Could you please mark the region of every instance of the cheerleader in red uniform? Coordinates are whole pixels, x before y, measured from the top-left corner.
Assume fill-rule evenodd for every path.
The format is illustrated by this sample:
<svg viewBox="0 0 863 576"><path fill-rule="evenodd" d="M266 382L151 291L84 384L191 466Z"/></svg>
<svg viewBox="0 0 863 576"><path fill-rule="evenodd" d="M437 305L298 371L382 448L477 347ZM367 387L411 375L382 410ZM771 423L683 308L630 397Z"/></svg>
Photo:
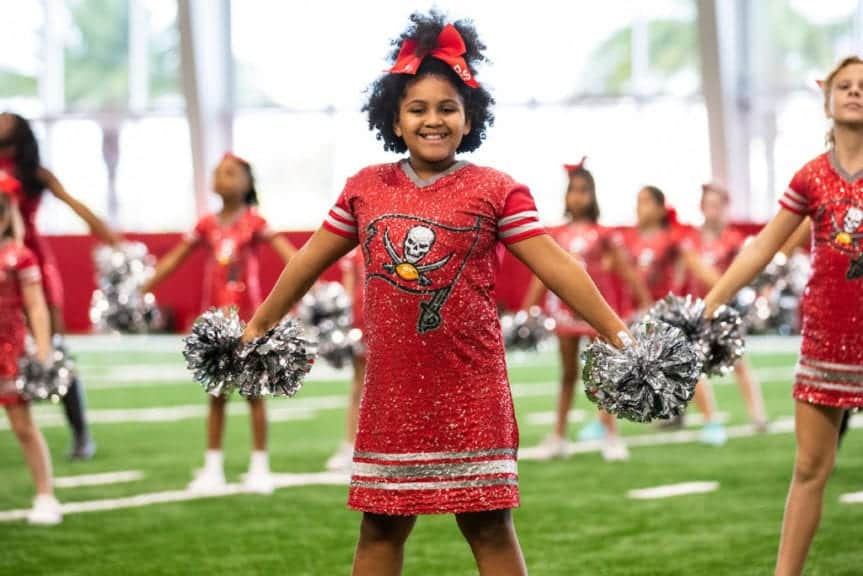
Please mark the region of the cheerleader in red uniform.
<svg viewBox="0 0 863 576"><path fill-rule="evenodd" d="M863 59L853 56L843 60L822 83L825 114L834 122L829 135L829 150L807 163L795 174L780 201L780 210L755 239L745 247L706 298L709 314L753 279L768 263L808 215L812 222L812 270L801 304L802 342L793 391L796 404L795 420L797 447L794 469L783 522L782 533L775 573L782 576L801 574L820 517L825 486L834 466L840 424L844 410L863 407L863 147Z"/></svg>
<svg viewBox="0 0 863 576"><path fill-rule="evenodd" d="M36 497L28 519L29 523L48 525L61 523L62 517L60 506L53 494L51 460L45 441L30 412L28 403L18 394L15 384L19 358L23 355L28 322L35 341L37 357L45 364L50 360L51 352L50 317L43 294L38 263L33 253L16 240L16 220L21 221L17 206L22 192L21 183L0 169L0 404L4 407L11 427L21 445L23 453L36 487Z"/></svg>
<svg viewBox="0 0 863 576"><path fill-rule="evenodd" d="M142 293L148 292L177 269L193 250L200 246L206 249L209 257L206 265L202 307L237 308L241 318L247 320L261 301L257 252L257 244L267 243L287 262L295 250L287 240L271 231L266 221L255 208L258 202L251 165L233 154L226 154L214 171L213 189L222 200L222 209L218 212L204 216L184 239L158 262L153 276L141 289ZM213 492L222 489L225 484L222 449L227 397L210 397L207 448L204 467L190 485L190 489L201 492ZM266 443L266 409L263 399L249 399L253 437L253 449L248 473L245 478L246 490L268 495L274 488L269 466Z"/></svg>
<svg viewBox="0 0 863 576"><path fill-rule="evenodd" d="M686 285L682 292L702 299L731 263L741 248L745 239L743 234L728 226L727 215L730 197L727 190L719 184L709 183L702 187L701 211L704 217L704 222L701 228L693 231L683 243L682 259L687 270ZM757 430L762 432L766 430L767 420L761 388L746 360L742 359L735 364L734 371L738 384L746 402L750 418Z"/></svg>
<svg viewBox="0 0 863 576"><path fill-rule="evenodd" d="M0 166L10 172L21 182L23 191L20 203L20 213L23 220L23 243L34 255L40 268L45 297L50 314L52 333L62 334L65 330L63 315L63 286L53 253L37 229L36 220L43 193L46 190L74 211L88 226L92 234L106 244L115 245L121 239L87 207L69 194L54 174L41 165L38 143L27 120L16 114L4 113L0 115ZM90 459L95 451L95 444L91 438L86 418L83 384L76 376L63 400L66 416L73 433L72 446L68 456L72 459Z"/></svg>
<svg viewBox="0 0 863 576"><path fill-rule="evenodd" d="M328 470L336 471L349 470L353 459L354 444L356 436L359 405L366 369L366 355L364 339L360 344L360 348L355 350L352 361L353 373L345 420L345 435L340 447L327 461L326 466ZM359 248L355 248L345 257L341 259L342 283L346 291L350 295L352 302L352 323L355 330L364 331L364 302L363 293L365 282L363 255Z"/></svg>
<svg viewBox="0 0 863 576"><path fill-rule="evenodd" d="M676 213L673 208L667 206L664 193L656 186L645 186L639 191L637 201L637 227L624 232L624 241L635 261L636 266L654 301L661 299L671 293L680 294L684 287L685 271L682 265L681 244L687 233L677 221ZM697 384L694 400L704 419L701 438L704 443L717 446L725 444L727 438L724 426L715 417L715 404L709 382L703 379Z"/></svg>
<svg viewBox="0 0 863 576"><path fill-rule="evenodd" d="M622 249L622 240L619 233L598 224L599 210L594 177L581 160L577 165L564 165L569 181L565 198L565 212L569 219L567 223L549 230L550 235L565 250L578 260L593 280L606 300L617 304L619 300L615 284L615 274L624 280L638 297L640 306L647 307L651 302L650 295ZM579 375L580 342L582 338L596 338L596 332L590 325L576 315L554 293L547 293L545 310L555 319L562 367L561 383L554 431L539 446L534 454L543 459L562 457L566 454L566 430L576 382ZM610 414L600 410L600 419L584 427L579 434L579 441L603 440L602 455L606 461L628 460L628 447L618 438L616 419ZM528 289L523 308L538 305L546 291L542 283L534 276Z"/></svg>
<svg viewBox="0 0 863 576"><path fill-rule="evenodd" d="M354 563L354 575L398 574L401 570L404 544L419 514L452 513L470 545L481 574L503 576L527 573L509 510L519 504L517 462L518 437L495 298L499 243L503 243L604 338L622 346L626 327L606 303L582 267L545 233L528 189L504 173L456 159L456 154L479 148L491 120L492 95L474 77L484 47L470 21L447 25L440 13L416 14L392 56L395 65L372 85L367 105L369 124L388 150L409 153L402 161L368 167L351 177L320 229L287 265L278 283L245 329L244 340L257 337L281 319L323 271L359 244L366 263L365 312L368 363L361 403L348 505L363 514Z"/></svg>

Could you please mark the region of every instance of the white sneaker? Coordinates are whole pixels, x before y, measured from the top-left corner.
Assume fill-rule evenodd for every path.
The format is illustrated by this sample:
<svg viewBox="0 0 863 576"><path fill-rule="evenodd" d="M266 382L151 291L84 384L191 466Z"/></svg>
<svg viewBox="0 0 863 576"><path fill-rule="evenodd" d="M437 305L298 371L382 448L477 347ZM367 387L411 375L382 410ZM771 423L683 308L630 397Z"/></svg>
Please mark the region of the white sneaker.
<svg viewBox="0 0 863 576"><path fill-rule="evenodd" d="M27 518L28 523L34 525L56 525L62 523L62 514L59 502L54 496L48 495L37 495L34 501L33 507Z"/></svg>
<svg viewBox="0 0 863 576"><path fill-rule="evenodd" d="M274 480L269 471L249 471L244 478L244 491L251 493L265 495L269 495L273 493L275 489L275 485Z"/></svg>
<svg viewBox="0 0 863 576"><path fill-rule="evenodd" d="M222 490L226 487L226 483L223 470L213 470L205 468L198 471L194 479L187 485L187 490L197 493L203 494L216 493Z"/></svg>
<svg viewBox="0 0 863 576"><path fill-rule="evenodd" d="M601 452L603 459L607 462L612 462L629 461L629 451L627 445L618 438L608 438L603 444Z"/></svg>
<svg viewBox="0 0 863 576"><path fill-rule="evenodd" d="M568 443L566 439L553 434L545 438L533 451L535 458L539 460L546 460L562 458L566 456Z"/></svg>
<svg viewBox="0 0 863 576"><path fill-rule="evenodd" d="M343 442L338 449L326 462L325 466L328 471L349 471L352 465L354 448L352 443Z"/></svg>

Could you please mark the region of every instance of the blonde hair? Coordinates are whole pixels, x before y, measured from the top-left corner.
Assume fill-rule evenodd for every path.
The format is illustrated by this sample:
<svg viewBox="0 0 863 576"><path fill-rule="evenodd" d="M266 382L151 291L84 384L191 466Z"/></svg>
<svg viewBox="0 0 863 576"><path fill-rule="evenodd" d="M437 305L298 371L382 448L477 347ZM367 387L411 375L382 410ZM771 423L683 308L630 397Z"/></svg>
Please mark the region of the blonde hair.
<svg viewBox="0 0 863 576"><path fill-rule="evenodd" d="M825 110L829 110L830 100L830 95L833 83L839 72L850 65L859 64L863 64L863 59L855 55L844 58L832 69L824 80L820 84L823 93ZM835 146L835 135L832 125L825 136L826 143L829 148Z"/></svg>

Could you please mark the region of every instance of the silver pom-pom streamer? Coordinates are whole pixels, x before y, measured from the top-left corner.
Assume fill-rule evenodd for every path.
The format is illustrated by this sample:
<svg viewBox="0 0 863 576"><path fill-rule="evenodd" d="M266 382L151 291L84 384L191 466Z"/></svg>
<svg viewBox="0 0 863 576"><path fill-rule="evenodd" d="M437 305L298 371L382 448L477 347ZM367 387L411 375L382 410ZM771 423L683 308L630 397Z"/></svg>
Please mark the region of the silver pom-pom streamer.
<svg viewBox="0 0 863 576"><path fill-rule="evenodd" d="M583 379L586 396L601 408L620 417L637 422L649 422L655 419L667 419L682 414L694 394L695 386L701 371L700 361L694 347L686 338L682 331L667 324L647 319L633 327L632 332L636 342L619 349L606 342L598 340L589 345L582 355L584 362Z"/></svg>
<svg viewBox="0 0 863 576"><path fill-rule="evenodd" d="M680 329L693 344L701 362L704 373L710 375L721 375L731 370L736 362L742 355L745 349L743 322L738 312L729 306L721 305L710 319L704 318L705 304L703 300L694 298L690 295L683 297L670 294L659 301L649 310L648 315L652 319L664 322Z"/></svg>
<svg viewBox="0 0 863 576"><path fill-rule="evenodd" d="M50 401L56 403L66 395L76 376L76 368L61 338L54 337L52 355L48 364L44 364L35 356L35 346L29 338L25 348L27 352L18 360L18 374L15 381L16 389L21 396L28 401Z"/></svg>
<svg viewBox="0 0 863 576"><path fill-rule="evenodd" d="M184 338L183 354L186 360L188 369L194 373L194 379L201 384L206 392L214 396L228 395L232 392L242 371L238 348L244 328L234 308L226 311L212 307L195 320L189 337Z"/></svg>
<svg viewBox="0 0 863 576"><path fill-rule="evenodd" d="M155 259L148 252L146 246L139 242L127 242L116 247L102 246L93 251L94 262L97 274L97 288L93 294L89 311L92 325L98 332L141 333L149 333L163 328L163 321L153 294L141 294L138 289L153 274Z"/></svg>
<svg viewBox="0 0 863 576"><path fill-rule="evenodd" d="M317 350L316 343L305 338L302 327L297 321L291 318L285 318L265 335L250 342L240 350L241 370L238 379L238 388L241 395L248 397L277 396L294 396L302 386L303 380L313 365Z"/></svg>
<svg viewBox="0 0 863 576"><path fill-rule="evenodd" d="M540 349L553 333L555 328L555 321L544 314L538 306L533 306L526 310L522 310L515 313L505 313L501 315L500 320L506 350L517 350L534 351Z"/></svg>
<svg viewBox="0 0 863 576"><path fill-rule="evenodd" d="M350 362L353 356L362 352L362 332L352 328L352 304L349 296L340 283L334 282L323 282L317 284L303 297L298 308L298 316L309 329L310 334L318 343L318 354L322 359L335 368L341 368Z"/></svg>

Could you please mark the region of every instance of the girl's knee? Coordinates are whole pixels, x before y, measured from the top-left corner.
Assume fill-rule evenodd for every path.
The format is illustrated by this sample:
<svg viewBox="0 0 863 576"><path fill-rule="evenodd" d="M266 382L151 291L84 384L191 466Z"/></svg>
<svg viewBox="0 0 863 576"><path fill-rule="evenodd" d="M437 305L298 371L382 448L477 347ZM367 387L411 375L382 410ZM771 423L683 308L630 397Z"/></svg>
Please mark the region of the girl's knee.
<svg viewBox="0 0 863 576"><path fill-rule="evenodd" d="M795 460L794 471L794 480L798 483L826 483L833 469L835 458L833 453L827 453L809 454L798 452Z"/></svg>
<svg viewBox="0 0 863 576"><path fill-rule="evenodd" d="M416 518L413 516L392 516L364 513L361 524L360 533L361 542L368 544L385 542L395 545L403 545L412 530Z"/></svg>
<svg viewBox="0 0 863 576"><path fill-rule="evenodd" d="M510 542L513 529L512 516L509 510L494 511L462 514L457 515L457 522L466 539L473 545L488 546L496 546L506 544Z"/></svg>

